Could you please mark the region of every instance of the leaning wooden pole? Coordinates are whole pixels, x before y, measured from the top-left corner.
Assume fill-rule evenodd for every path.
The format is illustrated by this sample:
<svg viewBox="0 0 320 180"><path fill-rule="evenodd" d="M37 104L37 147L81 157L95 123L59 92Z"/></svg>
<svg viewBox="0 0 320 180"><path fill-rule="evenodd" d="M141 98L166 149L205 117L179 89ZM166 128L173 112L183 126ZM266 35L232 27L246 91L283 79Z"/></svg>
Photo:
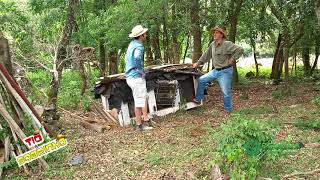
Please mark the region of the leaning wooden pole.
<svg viewBox="0 0 320 180"><path fill-rule="evenodd" d="M2 104L0 104L0 113L6 122L7 122L14 133L17 134L17 135L21 141L27 137L24 133L12 118L8 112ZM49 165L46 162L46 161L41 158L39 158L38 161L44 169L49 169ZM31 148L27 147L29 149L33 149L35 148Z"/></svg>
<svg viewBox="0 0 320 180"><path fill-rule="evenodd" d="M54 135L52 131L50 129L46 123L44 123L42 119L37 112L33 107L25 95L22 91L19 86L9 74L7 70L0 64L0 73L3 77L7 86L11 86L14 90L15 92L11 92L13 93L13 94L19 103L19 99L21 98L23 102L21 103L25 103L31 111L32 113L41 124L42 121L43 125L43 126L46 132L48 132L51 137L55 136ZM6 83L6 79L10 84L10 85ZM16 91L17 94L14 94ZM21 108L23 108L22 106Z"/></svg>

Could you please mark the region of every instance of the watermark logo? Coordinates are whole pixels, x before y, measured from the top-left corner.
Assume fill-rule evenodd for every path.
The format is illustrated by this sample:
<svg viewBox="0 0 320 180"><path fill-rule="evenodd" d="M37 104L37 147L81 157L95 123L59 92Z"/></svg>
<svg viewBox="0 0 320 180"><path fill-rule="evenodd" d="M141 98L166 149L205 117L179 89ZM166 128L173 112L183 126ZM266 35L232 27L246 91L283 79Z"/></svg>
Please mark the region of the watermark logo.
<svg viewBox="0 0 320 180"><path fill-rule="evenodd" d="M51 141L40 146L37 146L42 143L43 143L44 139L41 134L41 133L35 135L27 137L23 141L31 150L24 153L18 156L16 156L16 160L18 164L19 167L23 166L23 165L31 162L42 157L60 149L66 146L67 146L67 139L63 138L57 140L57 139Z"/></svg>
<svg viewBox="0 0 320 180"><path fill-rule="evenodd" d="M38 147L36 146L40 144L43 143L44 139L41 134L42 133L38 133L38 134L30 136L24 139L23 140L24 143L29 149L33 147Z"/></svg>

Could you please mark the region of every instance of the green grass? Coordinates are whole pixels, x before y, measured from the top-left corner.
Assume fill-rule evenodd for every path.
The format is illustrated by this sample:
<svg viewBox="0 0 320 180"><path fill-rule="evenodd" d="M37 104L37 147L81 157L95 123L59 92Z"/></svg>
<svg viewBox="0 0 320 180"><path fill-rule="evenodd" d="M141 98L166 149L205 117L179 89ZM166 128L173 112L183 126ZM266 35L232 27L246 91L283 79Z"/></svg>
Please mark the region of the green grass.
<svg viewBox="0 0 320 180"><path fill-rule="evenodd" d="M278 86L276 90L273 93L272 91L272 96L277 99L282 99L286 97L293 96L297 95L297 91L296 91L295 87L288 87L282 86Z"/></svg>
<svg viewBox="0 0 320 180"><path fill-rule="evenodd" d="M271 67L259 67L259 77L262 78L268 78L270 76L271 72ZM237 68L239 76L245 77L246 73L250 72L250 71L254 73L256 72L255 68L253 67L249 67L243 68L239 67Z"/></svg>
<svg viewBox="0 0 320 180"><path fill-rule="evenodd" d="M251 115L268 114L273 113L273 107L269 105L259 105L261 106L251 107L247 107L241 108L236 110L235 113L246 115Z"/></svg>
<svg viewBox="0 0 320 180"><path fill-rule="evenodd" d="M67 168L66 168L62 166L62 167L51 169L48 170L44 172L45 177L50 178L55 178L59 177L61 179L74 179L74 176L76 172L75 170L70 168L71 169Z"/></svg>

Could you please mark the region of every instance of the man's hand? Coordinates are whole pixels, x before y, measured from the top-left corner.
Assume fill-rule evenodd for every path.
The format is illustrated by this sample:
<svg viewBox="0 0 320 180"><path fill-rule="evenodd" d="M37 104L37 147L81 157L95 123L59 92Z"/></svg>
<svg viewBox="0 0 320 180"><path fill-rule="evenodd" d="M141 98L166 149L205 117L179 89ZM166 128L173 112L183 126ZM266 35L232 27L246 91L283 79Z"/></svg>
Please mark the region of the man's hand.
<svg viewBox="0 0 320 180"><path fill-rule="evenodd" d="M234 65L235 63L236 62L232 59L229 59L228 62L229 65Z"/></svg>
<svg viewBox="0 0 320 180"><path fill-rule="evenodd" d="M145 79L146 74L145 73L141 73L141 78Z"/></svg>
<svg viewBox="0 0 320 180"><path fill-rule="evenodd" d="M199 66L199 64L198 63L194 63L193 66L193 68L198 68Z"/></svg>

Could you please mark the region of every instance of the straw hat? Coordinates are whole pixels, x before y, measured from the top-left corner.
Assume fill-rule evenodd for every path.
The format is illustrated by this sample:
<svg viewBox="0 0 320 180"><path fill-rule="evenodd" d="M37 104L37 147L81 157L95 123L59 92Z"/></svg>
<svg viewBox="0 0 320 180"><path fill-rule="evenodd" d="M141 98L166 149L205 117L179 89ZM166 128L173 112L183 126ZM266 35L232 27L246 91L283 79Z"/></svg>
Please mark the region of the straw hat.
<svg viewBox="0 0 320 180"><path fill-rule="evenodd" d="M130 34L129 35L130 38L134 38L139 36L147 32L149 30L146 28L144 28L140 25L138 25L134 27L133 28Z"/></svg>
<svg viewBox="0 0 320 180"><path fill-rule="evenodd" d="M226 30L223 28L216 26L210 30L212 31L210 32L215 33L213 32L217 31L223 34L225 39L227 36Z"/></svg>

